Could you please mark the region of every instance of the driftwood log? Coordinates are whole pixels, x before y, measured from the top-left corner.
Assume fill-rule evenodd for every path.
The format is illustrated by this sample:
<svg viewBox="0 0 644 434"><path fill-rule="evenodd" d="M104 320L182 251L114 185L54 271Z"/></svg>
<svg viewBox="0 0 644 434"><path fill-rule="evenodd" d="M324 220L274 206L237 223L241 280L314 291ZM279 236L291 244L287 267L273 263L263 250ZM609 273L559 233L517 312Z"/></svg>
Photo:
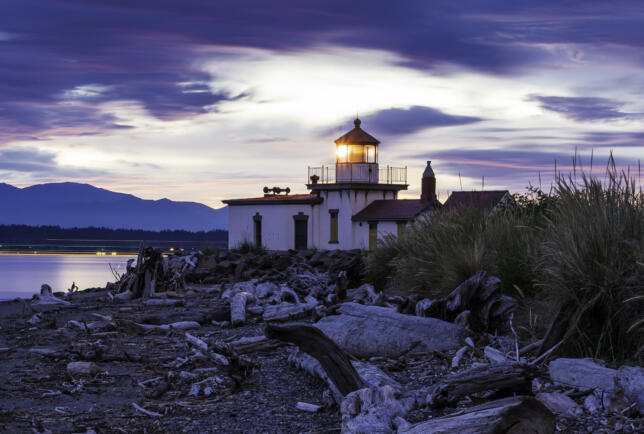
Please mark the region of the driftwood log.
<svg viewBox="0 0 644 434"><path fill-rule="evenodd" d="M470 333L462 327L437 319L419 317L397 313L394 309L374 306L366 306L349 302L341 305L338 309L339 315L325 316L314 325L334 341L345 351L357 357L366 358L377 356L396 358L413 350L418 352L441 351L461 348L462 342Z"/></svg>
<svg viewBox="0 0 644 434"><path fill-rule="evenodd" d="M304 352L310 355L319 361L330 379L342 395L346 395L365 386L364 382L352 364L348 356L340 347L317 328L304 324L293 324L285 325L267 324L265 332L267 338L279 340L296 344Z"/></svg>
<svg viewBox="0 0 644 434"><path fill-rule="evenodd" d="M514 363L506 363L477 367L473 368L447 376L429 388L426 399L428 405L439 407L455 402L462 398L474 393L491 390L497 390L501 393L507 392L512 393L531 393L531 383L538 373L538 369L533 365Z"/></svg>
<svg viewBox="0 0 644 434"><path fill-rule="evenodd" d="M553 433L555 428L555 416L546 406L533 397L519 396L493 401L467 409L461 413L428 420L412 426L400 432L407 434L435 433L458 433L462 434L487 433L508 433L512 434L527 433L540 434Z"/></svg>
<svg viewBox="0 0 644 434"><path fill-rule="evenodd" d="M559 342L562 341L568 330L571 319L577 310L577 303L574 301L570 301L562 305L545 335L536 354L537 356L541 355L553 347Z"/></svg>

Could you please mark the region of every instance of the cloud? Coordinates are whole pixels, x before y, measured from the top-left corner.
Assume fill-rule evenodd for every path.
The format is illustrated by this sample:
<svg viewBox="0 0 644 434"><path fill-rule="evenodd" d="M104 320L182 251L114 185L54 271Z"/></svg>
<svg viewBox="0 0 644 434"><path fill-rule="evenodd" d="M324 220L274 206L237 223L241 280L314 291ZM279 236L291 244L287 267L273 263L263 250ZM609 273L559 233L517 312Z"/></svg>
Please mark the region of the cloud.
<svg viewBox="0 0 644 434"><path fill-rule="evenodd" d="M393 108L381 110L362 117L362 120L366 126L373 126L373 131L388 135L394 135L411 134L424 129L449 126L464 125L479 122L483 120L482 118L466 116L451 115L430 107L420 106L413 106L408 108Z"/></svg>
<svg viewBox="0 0 644 434"><path fill-rule="evenodd" d="M59 165L56 160L56 154L52 152L28 147L26 148L15 148L0 150L0 172L16 172L24 174L55 176L63 176L67 178L83 178L89 176L101 175L107 173L104 171L78 168Z"/></svg>
<svg viewBox="0 0 644 434"><path fill-rule="evenodd" d="M546 110L556 112L569 119L580 122L597 121L603 121L619 119L632 119L644 117L643 113L629 113L621 112L620 109L624 104L620 102L606 98L588 97L568 97L550 96L530 95L530 100L539 102L541 107Z"/></svg>
<svg viewBox="0 0 644 434"><path fill-rule="evenodd" d="M574 150L568 151L564 150L556 151L540 149L537 145L525 148L489 149L452 149L412 155L407 158L434 160L439 160L434 169L443 173L459 174L465 177L477 179L485 178L499 184L513 185L520 182L526 185L530 182L534 183L538 182L540 176L546 182L552 181L556 166L558 173L566 174L581 170L590 171L590 156L586 154L579 154L575 155ZM601 156L595 155L593 162L593 173L597 175L602 173L606 163L607 155ZM630 159L618 159L619 167L625 167L629 165L637 166L637 161ZM573 163L575 158L576 169Z"/></svg>
<svg viewBox="0 0 644 434"><path fill-rule="evenodd" d="M63 110L54 104L62 98L89 101L96 103L121 100L137 101L154 116L165 120L203 114L219 103L241 97L212 89L206 84L217 80L201 68L204 61L223 54L212 55L212 47L258 48L276 52L303 52L329 46L386 50L399 56L399 63L424 71L444 71L446 65L489 74L511 75L560 62L562 55L551 47L577 45L605 47L611 44L640 50L644 45L641 36L642 21L639 3L626 1L607 4L598 1L566 2L547 0L540 2L470 2L409 0L393 7L387 3L364 1L313 0L303 5L284 0L277 0L268 4L263 0L242 0L235 2L220 2L159 0L154 2L116 0L101 4L72 0L42 2L35 0L6 0L0 18L3 67L0 71L0 101L10 104L29 105L43 112ZM37 135L38 129L17 111L3 111L0 116L25 126L23 135ZM606 107L602 116L617 114ZM234 49L224 56L235 56Z"/></svg>

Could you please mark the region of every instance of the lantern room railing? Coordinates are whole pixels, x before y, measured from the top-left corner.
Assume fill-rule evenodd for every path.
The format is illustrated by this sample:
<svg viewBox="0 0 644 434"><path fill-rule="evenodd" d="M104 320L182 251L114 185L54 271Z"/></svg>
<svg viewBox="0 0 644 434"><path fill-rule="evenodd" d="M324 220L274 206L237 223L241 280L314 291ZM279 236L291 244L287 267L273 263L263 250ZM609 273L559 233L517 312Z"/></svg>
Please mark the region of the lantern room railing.
<svg viewBox="0 0 644 434"><path fill-rule="evenodd" d="M307 184L313 183L311 177L316 175L318 184L328 184L349 182L358 183L375 183L376 178L378 184L396 184L407 185L407 167L394 167L388 166L370 169L378 171L377 176L370 176L365 174L365 164L355 163L342 163L342 172L341 179L336 178L336 165L328 166L308 167L308 173Z"/></svg>

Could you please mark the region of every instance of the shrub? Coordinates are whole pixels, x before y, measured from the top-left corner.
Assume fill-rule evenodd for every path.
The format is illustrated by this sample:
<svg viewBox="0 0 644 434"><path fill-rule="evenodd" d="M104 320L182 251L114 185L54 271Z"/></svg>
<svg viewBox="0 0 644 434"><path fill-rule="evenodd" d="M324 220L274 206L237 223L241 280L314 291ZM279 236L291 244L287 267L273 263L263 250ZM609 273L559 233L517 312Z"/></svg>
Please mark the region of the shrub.
<svg viewBox="0 0 644 434"><path fill-rule="evenodd" d="M268 250L263 246L259 246L255 243L249 240L245 240L237 246L231 250L235 253L246 254L250 253L259 254L264 254Z"/></svg>
<svg viewBox="0 0 644 434"><path fill-rule="evenodd" d="M642 311L644 290L644 228L644 198L641 191L637 191L635 182L624 174L618 175L613 165L607 172L607 181L582 176L580 182L570 177L557 179L555 190L558 200L547 217L543 230L545 239L541 246L538 268L538 284L543 290L543 295L555 305L572 302L576 305L576 313L571 319L566 337L570 351L594 357L602 357L613 360L633 358L641 350L644 343L644 331L638 321Z"/></svg>

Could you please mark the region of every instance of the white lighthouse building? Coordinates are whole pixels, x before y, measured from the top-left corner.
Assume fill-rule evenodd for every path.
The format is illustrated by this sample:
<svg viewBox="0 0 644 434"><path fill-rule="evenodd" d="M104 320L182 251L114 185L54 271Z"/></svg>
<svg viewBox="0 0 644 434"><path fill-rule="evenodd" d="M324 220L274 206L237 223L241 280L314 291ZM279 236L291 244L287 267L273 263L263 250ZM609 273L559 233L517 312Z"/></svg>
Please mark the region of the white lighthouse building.
<svg viewBox="0 0 644 434"><path fill-rule="evenodd" d="M398 234L407 223L425 212L430 212L440 206L436 196L436 179L429 161L423 175L421 197L417 199L398 199L398 192L408 188L406 167L380 166L378 159L378 146L380 142L361 128L361 120L355 119L353 129L336 140L336 163L331 166L309 167L306 187L311 192L304 194L290 194L290 189L264 188L264 197L224 200L229 207L229 247L233 248L245 242L251 242L271 250L305 249L309 248L328 249L369 249L375 247L377 239L387 233Z"/></svg>

